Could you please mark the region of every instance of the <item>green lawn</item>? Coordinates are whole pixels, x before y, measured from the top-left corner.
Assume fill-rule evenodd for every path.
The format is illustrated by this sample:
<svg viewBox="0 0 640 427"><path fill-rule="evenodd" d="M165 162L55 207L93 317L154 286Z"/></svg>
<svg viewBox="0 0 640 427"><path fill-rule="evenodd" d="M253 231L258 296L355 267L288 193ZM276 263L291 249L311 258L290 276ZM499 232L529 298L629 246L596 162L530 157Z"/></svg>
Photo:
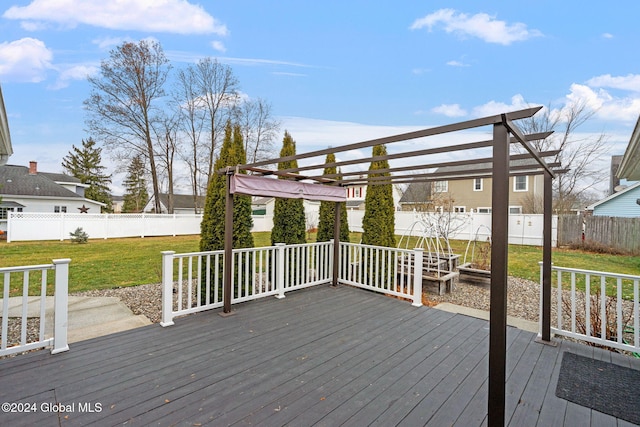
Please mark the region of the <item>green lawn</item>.
<svg viewBox="0 0 640 427"><path fill-rule="evenodd" d="M199 251L199 236L195 236L157 237L99 240L91 240L86 244L74 244L68 241L22 242L0 242L0 267L46 264L57 258L71 258L69 286L69 292L157 283L161 281L161 251L172 250L178 253ZM595 254L574 250L553 250L553 263L558 266L640 275L640 257ZM509 274L514 276L539 281L539 268L538 263L542 257L542 252L540 247L512 245L509 249ZM270 234L266 232L254 233L256 247L270 245ZM466 242L453 241L452 246L456 253L464 254ZM357 242L361 239L359 234L353 232L351 242ZM12 294L16 295L21 284L17 283L12 289ZM315 234L309 234L309 241L315 241ZM38 281L38 277L32 277L32 281Z"/></svg>

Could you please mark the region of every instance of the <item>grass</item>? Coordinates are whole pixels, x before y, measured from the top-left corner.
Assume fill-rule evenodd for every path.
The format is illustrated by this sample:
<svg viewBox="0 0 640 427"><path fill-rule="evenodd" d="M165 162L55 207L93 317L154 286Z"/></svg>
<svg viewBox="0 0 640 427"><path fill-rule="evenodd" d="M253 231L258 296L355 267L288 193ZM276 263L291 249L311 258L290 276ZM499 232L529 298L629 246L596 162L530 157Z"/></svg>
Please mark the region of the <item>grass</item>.
<svg viewBox="0 0 640 427"><path fill-rule="evenodd" d="M131 286L150 283L157 283L161 281L161 251L170 250L180 253L199 251L199 235L190 236L133 238L101 240L91 240L86 244L74 244L68 241L16 242L8 243L0 241L0 267L48 264L54 259L71 257L69 285L70 292ZM576 250L562 249L553 249L553 263L557 266L640 275L640 257L596 254ZM540 280L538 263L542 258L541 247L512 245L509 248L509 262L508 271L510 275L536 281ZM270 232L254 233L255 247L270 246ZM467 243L463 241L451 241L454 252L464 255ZM17 277L12 280L11 295L20 295L21 279ZM357 233L352 233L351 242L359 242L361 236ZM307 241L315 241L315 232L307 235ZM412 240L405 246L411 248L417 240ZM35 275L30 279L36 284L40 279ZM48 277L50 291L53 277Z"/></svg>

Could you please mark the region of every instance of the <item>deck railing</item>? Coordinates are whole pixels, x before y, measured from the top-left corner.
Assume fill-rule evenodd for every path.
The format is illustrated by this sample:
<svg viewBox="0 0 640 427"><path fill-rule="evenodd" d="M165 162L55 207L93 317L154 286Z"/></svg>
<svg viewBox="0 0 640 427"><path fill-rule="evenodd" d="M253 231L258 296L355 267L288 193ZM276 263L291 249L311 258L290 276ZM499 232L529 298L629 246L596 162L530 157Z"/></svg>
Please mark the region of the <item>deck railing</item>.
<svg viewBox="0 0 640 427"><path fill-rule="evenodd" d="M68 313L68 276L70 259L53 260L51 264L0 268L0 277L3 277L2 317L0 355L3 356L51 346L51 353L55 354L69 350L67 339ZM46 337L46 330L52 328L46 323L51 311L47 309L47 286L48 274L49 270L54 272L53 321L52 336ZM39 318L37 338L28 336L28 318ZM18 296L11 297L11 282L18 283L16 291ZM9 328L11 322L13 330L19 331L19 337L10 336Z"/></svg>
<svg viewBox="0 0 640 427"><path fill-rule="evenodd" d="M340 242L340 251L339 282L382 293L412 300L414 306L422 306L423 249L410 250L350 243Z"/></svg>
<svg viewBox="0 0 640 427"><path fill-rule="evenodd" d="M332 270L332 242L290 245L278 244L269 247L233 249L232 275L232 304L253 300L269 296L284 298L286 292L307 287L330 282ZM224 250L177 254L171 250L163 252L163 282L162 326L172 325L175 317L221 307L223 306L223 280Z"/></svg>
<svg viewBox="0 0 640 427"><path fill-rule="evenodd" d="M640 353L640 303L639 292L640 276L629 275L552 266L552 287L555 291L555 297L551 300L556 312L551 329L552 333L603 346L636 353ZM542 305L540 316L542 319Z"/></svg>

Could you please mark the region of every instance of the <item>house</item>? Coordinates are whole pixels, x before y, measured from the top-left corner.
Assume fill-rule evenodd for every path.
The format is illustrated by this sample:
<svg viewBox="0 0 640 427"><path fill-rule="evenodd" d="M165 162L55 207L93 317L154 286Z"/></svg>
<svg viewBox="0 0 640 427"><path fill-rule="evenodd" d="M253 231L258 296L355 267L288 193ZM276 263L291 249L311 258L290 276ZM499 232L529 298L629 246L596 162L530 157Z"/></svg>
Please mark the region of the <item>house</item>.
<svg viewBox="0 0 640 427"><path fill-rule="evenodd" d="M178 214L200 214L203 212L206 198L203 196L198 196L194 203L194 196L186 194L173 194L173 213ZM160 197L161 213L168 213L169 198L167 193L160 193ZM155 197L152 195L143 209L144 212L150 213L155 212Z"/></svg>
<svg viewBox="0 0 640 427"><path fill-rule="evenodd" d="M587 210L592 212L593 216L627 217L640 217L640 181L613 194L598 202L588 206Z"/></svg>
<svg viewBox="0 0 640 427"><path fill-rule="evenodd" d="M5 165L13 152L9 130L8 121L4 103L2 93L1 86L0 89L0 166Z"/></svg>
<svg viewBox="0 0 640 427"><path fill-rule="evenodd" d="M617 178L625 179L631 181L640 181L640 116L636 124L629 142L616 174Z"/></svg>
<svg viewBox="0 0 640 427"><path fill-rule="evenodd" d="M84 197L84 192L88 185L81 183L79 179L62 174L38 172L37 167L37 162L32 161L29 166L6 165L0 166L0 220L6 220L9 212L40 212L63 213L99 213L104 204Z"/></svg>
<svg viewBox="0 0 640 427"><path fill-rule="evenodd" d="M401 210L449 211L460 213L466 212L491 213L491 206L492 182L491 178L472 178L456 180L445 180L422 183L411 183L407 188L400 202ZM516 175L509 178L509 214L515 214L536 213L543 198L543 176ZM435 170L434 175L445 175L493 168L490 162L470 165L441 167ZM512 166L528 166L532 161L528 159L510 161Z"/></svg>

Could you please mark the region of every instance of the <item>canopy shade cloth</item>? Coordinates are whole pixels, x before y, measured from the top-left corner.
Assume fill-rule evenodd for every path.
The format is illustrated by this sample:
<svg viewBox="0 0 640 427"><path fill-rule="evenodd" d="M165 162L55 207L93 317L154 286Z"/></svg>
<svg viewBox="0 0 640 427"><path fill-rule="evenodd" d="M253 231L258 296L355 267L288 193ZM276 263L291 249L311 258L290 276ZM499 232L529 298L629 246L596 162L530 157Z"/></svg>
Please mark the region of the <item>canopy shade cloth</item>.
<svg viewBox="0 0 640 427"><path fill-rule="evenodd" d="M230 190L231 194L237 194L257 196L265 196L287 198L315 200L321 201L340 202L346 201L346 190L342 187L319 184L313 184L296 181L276 179L249 175L235 174L230 176L231 181L230 186Z"/></svg>

